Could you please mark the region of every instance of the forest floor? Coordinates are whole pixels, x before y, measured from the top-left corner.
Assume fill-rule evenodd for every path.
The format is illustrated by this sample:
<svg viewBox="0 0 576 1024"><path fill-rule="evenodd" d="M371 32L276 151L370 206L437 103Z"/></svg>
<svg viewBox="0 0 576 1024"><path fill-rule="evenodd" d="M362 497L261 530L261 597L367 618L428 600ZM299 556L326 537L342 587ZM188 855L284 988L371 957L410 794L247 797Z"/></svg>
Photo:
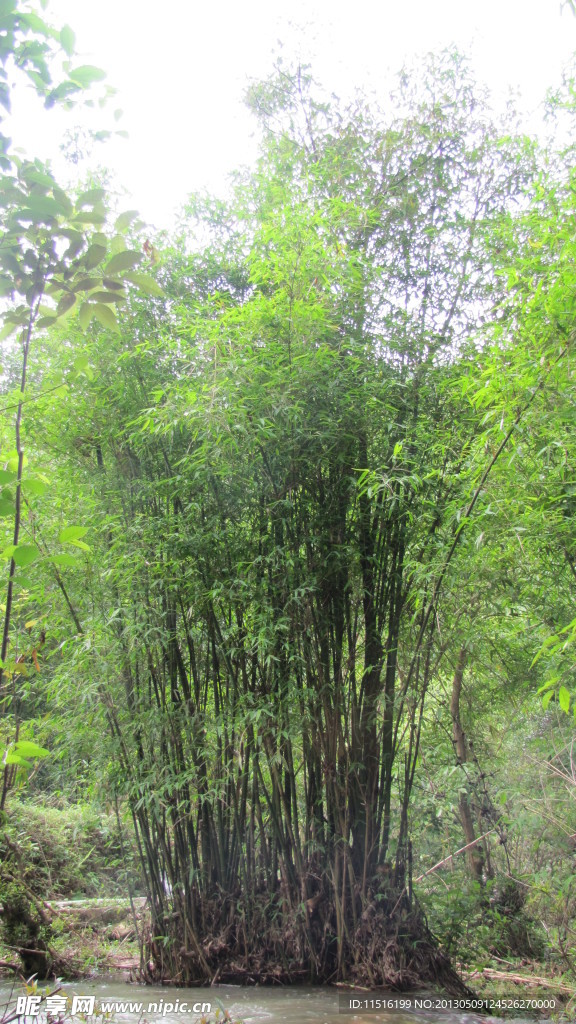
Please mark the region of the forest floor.
<svg viewBox="0 0 576 1024"><path fill-rule="evenodd" d="M66 980L104 976L122 976L128 980L135 979L140 965L139 933L148 920L145 897L136 897L132 900L112 897L108 898L45 901L44 906L52 921L52 935L48 944L51 973ZM16 951L0 941L0 973L18 974L21 969Z"/></svg>
<svg viewBox="0 0 576 1024"><path fill-rule="evenodd" d="M52 901L48 906L56 914L54 926L55 938L51 945L58 959L59 974L65 973L67 978L107 975L120 973L130 978L136 975L140 962L140 951L139 936L148 919L145 897L136 897L131 901L118 898L80 901Z"/></svg>

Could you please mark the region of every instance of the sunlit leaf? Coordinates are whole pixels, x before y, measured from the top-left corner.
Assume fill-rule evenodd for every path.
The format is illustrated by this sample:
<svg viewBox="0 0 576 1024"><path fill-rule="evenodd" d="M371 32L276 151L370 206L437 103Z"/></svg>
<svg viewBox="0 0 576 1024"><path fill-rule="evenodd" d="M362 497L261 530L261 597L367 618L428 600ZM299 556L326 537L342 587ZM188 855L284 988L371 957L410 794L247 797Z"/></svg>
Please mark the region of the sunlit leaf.
<svg viewBox="0 0 576 1024"><path fill-rule="evenodd" d="M120 214L115 221L115 231L120 232L124 231L138 218L139 214L138 211L133 210L129 210Z"/></svg>
<svg viewBox="0 0 576 1024"><path fill-rule="evenodd" d="M143 292L152 296L160 297L164 297L164 292L160 285L151 277L143 273L129 272L123 275L124 279L137 286Z"/></svg>
<svg viewBox="0 0 576 1024"><path fill-rule="evenodd" d="M40 553L38 547L32 544L20 544L14 549L13 556L14 561L18 566L25 567L29 565L39 557Z"/></svg>
<svg viewBox="0 0 576 1024"><path fill-rule="evenodd" d="M96 67L89 65L83 65L74 69L69 72L69 78L74 82L82 86L82 88L87 88L94 83L102 80L106 78L106 73L102 70Z"/></svg>
<svg viewBox="0 0 576 1024"><path fill-rule="evenodd" d="M117 274L126 271L131 271L136 265L142 261L143 257L142 253L131 250L127 250L119 253L109 261L105 268L105 274Z"/></svg>
<svg viewBox="0 0 576 1024"><path fill-rule="evenodd" d="M126 297L122 293L105 291L96 291L89 297L95 301L105 303L122 303L126 301Z"/></svg>
<svg viewBox="0 0 576 1024"><path fill-rule="evenodd" d="M81 208L86 205L93 206L97 203L100 203L106 199L107 193L105 189L98 187L83 192L78 198L76 207Z"/></svg>
<svg viewBox="0 0 576 1024"><path fill-rule="evenodd" d="M10 751L5 755L5 760L6 764L10 764L18 766L30 768L32 767L32 763L24 758L22 755L14 751Z"/></svg>
<svg viewBox="0 0 576 1024"><path fill-rule="evenodd" d="M84 301L80 306L78 314L80 325L83 330L87 330L94 314L94 306Z"/></svg>
<svg viewBox="0 0 576 1024"><path fill-rule="evenodd" d="M65 292L60 299L57 306L57 315L60 316L69 311L74 305L76 301L76 297L73 293Z"/></svg>
<svg viewBox="0 0 576 1024"><path fill-rule="evenodd" d="M58 567L74 568L80 566L81 562L76 557L69 553L64 552L59 554L51 556L48 561Z"/></svg>
<svg viewBox="0 0 576 1024"><path fill-rule="evenodd" d="M64 25L60 32L60 42L64 50L68 56L72 56L75 48L75 35L70 26Z"/></svg>
<svg viewBox="0 0 576 1024"><path fill-rule="evenodd" d="M105 258L107 253L106 247L100 244L95 243L95 244L90 245L82 260L83 265L88 269L92 269L99 265Z"/></svg>
<svg viewBox="0 0 576 1024"><path fill-rule="evenodd" d="M69 526L62 529L58 536L59 543L67 543L79 540L81 538L87 534L89 528L78 526Z"/></svg>
<svg viewBox="0 0 576 1024"><path fill-rule="evenodd" d="M50 755L47 749L40 746L32 741L26 740L18 740L14 745L14 749L20 754L26 757L44 758Z"/></svg>
<svg viewBox="0 0 576 1024"><path fill-rule="evenodd" d="M94 314L102 326L115 332L116 333L120 333L120 329L114 312L110 307L100 303L94 304Z"/></svg>
<svg viewBox="0 0 576 1024"><path fill-rule="evenodd" d="M561 709L567 714L569 713L570 703L570 693L566 687L561 686L558 693L558 701Z"/></svg>
<svg viewBox="0 0 576 1024"><path fill-rule="evenodd" d="M47 486L46 482L36 477L32 477L30 478L23 478L22 483L25 492L38 496L42 496L45 492Z"/></svg>

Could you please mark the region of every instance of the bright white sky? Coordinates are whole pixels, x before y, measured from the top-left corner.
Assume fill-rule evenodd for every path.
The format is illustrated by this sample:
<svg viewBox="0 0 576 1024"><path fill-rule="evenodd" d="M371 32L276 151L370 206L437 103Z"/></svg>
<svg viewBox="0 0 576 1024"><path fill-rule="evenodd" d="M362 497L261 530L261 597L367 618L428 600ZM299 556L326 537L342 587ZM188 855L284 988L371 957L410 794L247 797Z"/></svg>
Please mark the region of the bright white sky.
<svg viewBox="0 0 576 1024"><path fill-rule="evenodd" d="M121 107L124 115L119 125L130 135L97 148L93 160L110 168L132 198L121 201L121 208L137 207L143 217L160 228L170 226L174 211L190 192L199 188L221 191L227 173L237 165L249 162L254 152L253 125L241 103L246 82L268 75L281 40L286 54L312 63L314 75L328 90L344 97L358 86L375 93L384 104L391 76L406 60L453 43L471 54L479 78L489 85L499 106L509 88L519 91L523 108L536 111L547 87L559 83L562 68L576 50L576 19L567 9L561 12L561 0L404 0L217 0L51 0L46 17L55 25L69 24L76 34L79 61L103 67L119 95L111 108ZM33 113L21 99L12 133L15 143L23 144L29 155L56 157L63 129L79 122L79 114ZM54 162L61 179L73 172ZM97 126L112 124L99 111Z"/></svg>

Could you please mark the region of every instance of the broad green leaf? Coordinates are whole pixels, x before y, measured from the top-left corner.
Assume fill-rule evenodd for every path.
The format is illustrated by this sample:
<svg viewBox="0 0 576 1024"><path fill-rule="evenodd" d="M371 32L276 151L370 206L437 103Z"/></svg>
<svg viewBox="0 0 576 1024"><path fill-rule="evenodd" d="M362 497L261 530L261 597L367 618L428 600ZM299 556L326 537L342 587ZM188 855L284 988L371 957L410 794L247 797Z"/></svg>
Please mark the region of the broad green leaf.
<svg viewBox="0 0 576 1024"><path fill-rule="evenodd" d="M33 162L22 167L19 172L19 176L27 185L35 184L42 185L45 189L52 190L56 184L55 180L51 175L40 170Z"/></svg>
<svg viewBox="0 0 576 1024"><path fill-rule="evenodd" d="M32 763L24 758L23 756L14 751L9 751L6 755L5 760L6 764L12 764L18 766L32 768Z"/></svg>
<svg viewBox="0 0 576 1024"><path fill-rule="evenodd" d="M48 561L59 567L74 568L81 565L80 561L73 555L65 552L50 557Z"/></svg>
<svg viewBox="0 0 576 1024"><path fill-rule="evenodd" d="M83 265L89 270L94 268L100 264L106 257L107 251L105 246L96 243L91 245L90 245L82 260Z"/></svg>
<svg viewBox="0 0 576 1024"><path fill-rule="evenodd" d="M142 273L128 272L123 275L124 279L137 286L143 292L152 296L159 297L164 297L164 292L160 285L150 276Z"/></svg>
<svg viewBox="0 0 576 1024"><path fill-rule="evenodd" d="M126 301L126 296L120 292L98 291L92 294L90 298L95 301L105 303L122 303Z"/></svg>
<svg viewBox="0 0 576 1024"><path fill-rule="evenodd" d="M91 551L91 546L82 541L78 540L73 540L69 542L69 543L78 548L84 551L89 552Z"/></svg>
<svg viewBox="0 0 576 1024"><path fill-rule="evenodd" d="M4 485L13 482L16 478L17 474L13 471L2 469L0 469L0 485Z"/></svg>
<svg viewBox="0 0 576 1024"><path fill-rule="evenodd" d="M99 68L89 65L83 65L74 69L69 72L69 78L74 82L78 84L83 88L87 88L95 82L101 81L106 78L106 73Z"/></svg>
<svg viewBox="0 0 576 1024"><path fill-rule="evenodd" d="M569 713L570 703L570 693L565 686L561 686L558 693L558 699L560 707L567 715Z"/></svg>
<svg viewBox="0 0 576 1024"><path fill-rule="evenodd" d="M34 85L38 94L41 96L45 93L47 88L50 84L50 79L48 69L44 63L39 72L30 68L26 68L25 73L30 80Z"/></svg>
<svg viewBox="0 0 576 1024"><path fill-rule="evenodd" d="M60 316L69 311L74 305L76 301L76 297L73 293L67 292L63 294L58 303L57 310L57 315Z"/></svg>
<svg viewBox="0 0 576 1024"><path fill-rule="evenodd" d="M137 219L139 215L138 211L133 210L129 210L120 214L115 221L115 231L120 232L125 231L133 221Z"/></svg>
<svg viewBox="0 0 576 1024"><path fill-rule="evenodd" d="M105 199L107 194L105 189L99 187L97 188L93 188L84 192L79 196L76 204L78 209L79 209L86 205L93 206L97 203L101 203Z"/></svg>
<svg viewBox="0 0 576 1024"><path fill-rule="evenodd" d="M83 291L90 291L102 283L99 277L82 276L72 284L72 289L74 292Z"/></svg>
<svg viewBox="0 0 576 1024"><path fill-rule="evenodd" d="M86 353L82 353L75 358L74 363L74 368L79 371L83 371L87 369L90 364L89 357Z"/></svg>
<svg viewBox="0 0 576 1024"><path fill-rule="evenodd" d="M29 740L19 740L14 744L14 749L17 753L26 757L43 758L50 755L48 750Z"/></svg>
<svg viewBox="0 0 576 1024"><path fill-rule="evenodd" d="M120 329L115 315L112 309L108 306L99 303L94 305L94 313L102 326L115 332L116 333L120 333Z"/></svg>
<svg viewBox="0 0 576 1024"><path fill-rule="evenodd" d="M76 541L85 536L88 531L88 527L71 526L62 529L58 536L59 543L67 543Z"/></svg>
<svg viewBox="0 0 576 1024"><path fill-rule="evenodd" d="M143 258L143 254L132 250L126 250L112 257L105 268L105 274L117 274L126 271L131 271L137 264L141 262Z"/></svg>
<svg viewBox="0 0 576 1024"><path fill-rule="evenodd" d="M49 38L55 34L48 24L33 11L28 11L28 12L20 14L20 21L34 32L42 36Z"/></svg>
<svg viewBox="0 0 576 1024"><path fill-rule="evenodd" d="M73 210L73 205L69 197L62 189L55 185L52 190L56 202L60 208L61 212L66 216L69 216Z"/></svg>
<svg viewBox="0 0 576 1024"><path fill-rule="evenodd" d="M18 471L19 459L18 453L12 449L5 458L7 465L8 470L12 471L16 473ZM23 466L28 466L28 458L24 453L23 460Z"/></svg>
<svg viewBox="0 0 576 1024"><path fill-rule="evenodd" d="M61 205L54 198L43 195L29 195L25 201L25 207L18 215L19 220L30 220L39 222L52 221L62 213Z"/></svg>
<svg viewBox="0 0 576 1024"><path fill-rule="evenodd" d="M82 87L80 84L67 80L62 82L55 88L50 91L46 97L45 102L45 107L48 109L52 108L55 104L63 100L67 97L81 91Z"/></svg>
<svg viewBox="0 0 576 1024"><path fill-rule="evenodd" d="M14 502L4 497L0 497L0 516L13 516L15 513L15 506Z"/></svg>
<svg viewBox="0 0 576 1024"><path fill-rule="evenodd" d="M73 56L75 47L75 35L70 26L64 25L60 32L60 42L63 49L68 56Z"/></svg>
<svg viewBox="0 0 576 1024"><path fill-rule="evenodd" d="M39 557L40 553L38 548L36 545L26 544L21 544L14 549L13 556L14 561L18 566L25 567L29 565Z"/></svg>
<svg viewBox="0 0 576 1024"><path fill-rule="evenodd" d="M95 209L91 211L82 210L74 215L74 223L85 224L100 226L105 223L106 216L105 214Z"/></svg>
<svg viewBox="0 0 576 1024"><path fill-rule="evenodd" d="M81 328L85 331L87 330L94 314L94 308L95 307L84 301L80 306L78 313L79 320Z"/></svg>
<svg viewBox="0 0 576 1024"><path fill-rule="evenodd" d="M24 478L22 482L25 492L38 496L41 496L45 493L47 486L46 482L36 477Z"/></svg>
<svg viewBox="0 0 576 1024"><path fill-rule="evenodd" d="M18 328L19 324L10 323L6 323L2 330L0 332L0 340L4 340L12 335Z"/></svg>

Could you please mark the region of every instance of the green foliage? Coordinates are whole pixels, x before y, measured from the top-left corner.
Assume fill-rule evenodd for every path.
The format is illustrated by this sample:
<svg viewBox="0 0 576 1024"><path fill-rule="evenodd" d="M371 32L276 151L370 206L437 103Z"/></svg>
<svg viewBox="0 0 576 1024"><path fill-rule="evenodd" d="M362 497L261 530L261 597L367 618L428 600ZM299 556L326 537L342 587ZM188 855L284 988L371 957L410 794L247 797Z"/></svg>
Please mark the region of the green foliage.
<svg viewBox="0 0 576 1024"><path fill-rule="evenodd" d="M175 893L192 878L207 901L215 888L277 891L279 869L299 906L303 884L314 899L318 877L333 904L369 898L389 857L400 889L408 857L409 808L430 694L440 678L442 658L464 635L474 651L493 638L494 607L510 601L498 560L478 535L490 536L490 493L506 492L500 457L548 379L536 359L503 377L499 344L480 353L468 342L479 316L507 303L503 271L523 250L522 229L510 216L510 196L522 196L540 172L534 149L520 140L503 140L475 110L463 63L448 55L433 69L423 93L405 84L403 113L390 122L364 108L343 112L315 102L306 76L283 77L258 94L264 132L262 161L229 204L192 201L179 246L161 254L166 300L160 304L157 285L126 299L123 328L97 312L100 292L93 280L94 313L104 329L89 336L74 393L55 416L45 413L37 437L64 443L69 454L65 472L82 507L98 563L81 585L69 581L90 625L67 649L93 722L106 720L114 736L101 744L118 789L131 806L143 842L160 932L166 933L161 875L166 872ZM347 955L344 921L327 917L325 934L336 933L339 953L313 946L321 974ZM131 269L141 256L135 247L105 263L109 296L114 273L140 284ZM50 701L75 702L69 679L55 670ZM58 377L58 341L47 340L39 366ZM517 391L514 415L497 426L495 409L509 401L508 387ZM482 612L477 622L462 614L462 597ZM430 103L433 80L445 89L443 105ZM343 870L343 888L333 891L335 873ZM87 306L81 306L80 328L89 324ZM510 319L522 315L514 295ZM103 254L87 250L96 267ZM472 554L479 573L469 577ZM189 239L207 237L204 249Z"/></svg>
<svg viewBox="0 0 576 1024"><path fill-rule="evenodd" d="M92 804L68 804L63 800L56 806L12 799L5 829L5 837L17 848L19 860L18 872L34 894L42 899L52 900L114 896L125 897L127 892L136 893L142 889L136 851L126 824L120 824L121 834L115 815ZM10 847L3 854L8 862L14 855Z"/></svg>
<svg viewBox="0 0 576 1024"><path fill-rule="evenodd" d="M45 167L13 159L4 185L0 289L5 297L6 396L0 419L5 462L0 472L0 527L9 576L2 662L6 724L35 723L33 735L6 739L5 779L45 747L58 753L33 769L32 791L54 788L81 798L105 785L132 814L165 965L188 982L211 978L217 969L211 935L227 934L224 892L263 947L301 976L384 982L395 914L421 929L409 879L415 846L434 926L454 953L467 945L478 957L541 954L541 927L530 919L537 900L512 905L511 877L530 878L537 811L521 801L522 780L506 769L519 756L504 727L532 715L537 687L567 712L573 704L571 652L576 541L573 528L574 194L570 153L546 153L505 125L494 126L460 56L445 52L416 80L402 75L393 112L321 101L306 70L283 69L249 92L263 140L258 166L239 175L228 201L192 197L172 245L143 241L134 211L111 218L104 189L65 196ZM436 892L436 865L474 847L455 868L460 904ZM238 928L229 962L259 961ZM72 88L100 77L87 66L67 71ZM65 28L54 39L69 55L74 35ZM24 353L23 371L9 336L17 331ZM369 935L363 923L374 909L381 916ZM183 955L192 934L196 959ZM382 957L371 941L382 935Z"/></svg>
<svg viewBox="0 0 576 1024"><path fill-rule="evenodd" d="M48 24L32 5L24 0L6 0L0 10L1 41L0 48L0 104L8 114L11 110L11 93L14 76L20 76L28 80L47 108L61 103L70 108L86 89L105 78L105 74L99 69L87 66L71 69L68 59L73 56L75 40L73 31L66 25L59 32ZM9 155L10 140L0 132L0 165L3 170L11 171L14 159Z"/></svg>
<svg viewBox="0 0 576 1024"><path fill-rule="evenodd" d="M46 974L42 967L45 962L44 954L47 948L46 944L51 936L51 929L42 919L34 900L30 898L30 894L23 879L18 879L10 872L10 868L15 869L15 864L9 859L4 863L0 872L0 897L3 909L1 939L14 949L22 949L30 952L25 953L25 967L37 968L34 973ZM32 951L38 951L37 955Z"/></svg>
<svg viewBox="0 0 576 1024"><path fill-rule="evenodd" d="M126 301L127 282L122 273L133 269L143 257L127 248L121 232L133 221L132 213L113 231L107 228L106 192L96 187L71 198L59 186L48 168L37 162L8 155L9 140L0 135L1 165L5 171L0 192L2 243L0 250L0 292L4 299L2 340L18 332L22 350L19 388L1 414L16 408L13 449L6 454L0 497L0 543L3 557L9 564L0 656L0 698L4 716L13 709L16 740L5 749L0 809L4 809L7 795L17 778L17 769L28 766L19 738L21 713L19 683L28 673L27 656L18 652L21 645L28 649L27 640L13 634L14 616L26 619L26 610L44 590L43 569L51 573L73 613L59 569L76 566L67 553L53 555L39 540L34 498L41 497L50 480L38 474L23 476L28 459L24 451L23 407L27 397L30 349L37 333L69 318L79 307L79 321L87 331L94 316L105 327L120 331L114 307ZM0 102L9 110L9 75L12 65L27 74L48 107L106 77L100 70L86 65L73 69L65 62L66 78L54 87L49 66L54 59L54 43L70 57L74 43L73 33L66 27L58 34L37 15L15 2L1 12L3 45L0 49ZM59 542L90 552L90 546L80 539L87 529L69 526L59 530ZM76 372L90 375L89 362L82 353L72 360ZM0 421L0 440L4 449L9 435L6 423ZM35 669L39 671L36 645L30 652ZM68 386L62 378L49 394ZM32 543L20 542L21 532L26 532ZM34 565L31 575L25 572Z"/></svg>

